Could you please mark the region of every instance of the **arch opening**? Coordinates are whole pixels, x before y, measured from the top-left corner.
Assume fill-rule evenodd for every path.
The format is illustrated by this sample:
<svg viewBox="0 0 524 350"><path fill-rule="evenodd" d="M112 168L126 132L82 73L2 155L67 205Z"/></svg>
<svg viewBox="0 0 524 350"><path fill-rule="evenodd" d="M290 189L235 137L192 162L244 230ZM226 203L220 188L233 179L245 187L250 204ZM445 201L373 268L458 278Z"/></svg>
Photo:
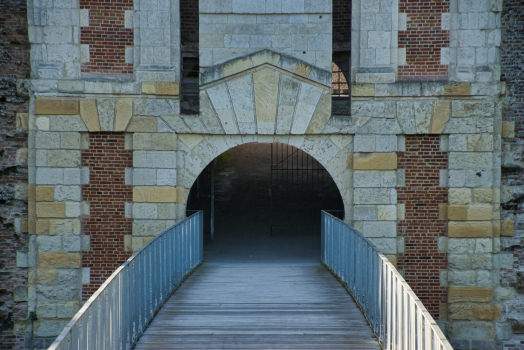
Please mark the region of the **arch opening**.
<svg viewBox="0 0 524 350"><path fill-rule="evenodd" d="M249 143L235 147L223 153L212 161L202 172L194 183L189 193L187 207L188 215L193 210L205 210L204 257L205 261L220 262L228 261L239 262L305 262L318 261L320 257L320 210L329 210L343 219L344 213L344 204L337 186L326 169L312 156L300 149L289 145L275 142L276 143ZM212 205L214 205L214 222L211 218Z"/></svg>

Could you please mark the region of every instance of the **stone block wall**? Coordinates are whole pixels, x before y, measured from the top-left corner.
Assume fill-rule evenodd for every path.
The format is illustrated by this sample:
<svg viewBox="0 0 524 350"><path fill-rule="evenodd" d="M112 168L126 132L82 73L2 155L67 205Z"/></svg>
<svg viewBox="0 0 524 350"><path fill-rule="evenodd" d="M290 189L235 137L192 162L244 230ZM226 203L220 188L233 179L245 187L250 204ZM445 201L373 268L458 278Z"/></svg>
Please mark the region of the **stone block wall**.
<svg viewBox="0 0 524 350"><path fill-rule="evenodd" d="M28 212L28 189L27 146L29 98L24 81L30 74L29 54L30 50L27 28L27 6L25 1L8 0L0 3L0 268L1 272L0 283L0 348L5 349L25 349L31 345L31 335L32 315L28 301L31 290L28 278L28 263L29 241L27 216Z"/></svg>
<svg viewBox="0 0 524 350"><path fill-rule="evenodd" d="M237 1L225 1L220 3L213 1L200 1L200 67L208 67L223 63L233 58L253 53L265 49L270 49L277 52L286 54L325 70L331 70L332 56L332 2L327 0L309 1L300 1L286 0L279 2L258 0L249 2Z"/></svg>

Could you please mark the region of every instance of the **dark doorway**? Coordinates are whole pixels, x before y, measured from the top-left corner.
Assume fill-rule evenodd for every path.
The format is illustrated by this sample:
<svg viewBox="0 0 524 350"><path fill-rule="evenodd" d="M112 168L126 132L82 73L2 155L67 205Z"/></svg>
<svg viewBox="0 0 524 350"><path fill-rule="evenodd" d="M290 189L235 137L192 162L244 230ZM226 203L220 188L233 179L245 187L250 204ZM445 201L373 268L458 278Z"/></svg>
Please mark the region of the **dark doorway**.
<svg viewBox="0 0 524 350"><path fill-rule="evenodd" d="M275 153L277 149L282 153L287 145L251 143L233 148L215 159L203 172L193 186L188 199L188 210L205 210L204 260L214 262L311 262L320 260L320 210L333 210L343 212L343 203L339 192L326 170L307 154L291 146L286 151L293 153L293 157L288 157L289 165L285 164L282 157L276 158ZM212 186L214 190L214 240L211 242L211 200ZM283 176L274 174L277 172L288 174ZM214 176L213 186L211 180Z"/></svg>

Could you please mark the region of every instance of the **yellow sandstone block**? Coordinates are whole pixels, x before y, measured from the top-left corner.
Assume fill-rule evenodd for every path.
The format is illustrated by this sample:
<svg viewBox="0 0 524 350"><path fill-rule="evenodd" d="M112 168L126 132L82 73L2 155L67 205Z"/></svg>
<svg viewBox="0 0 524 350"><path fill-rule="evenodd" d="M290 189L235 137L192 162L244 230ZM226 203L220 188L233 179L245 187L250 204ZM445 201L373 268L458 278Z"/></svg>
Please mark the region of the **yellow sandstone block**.
<svg viewBox="0 0 524 350"><path fill-rule="evenodd" d="M177 191L175 187L133 187L133 201L137 203L149 202L152 203L171 203L176 202L177 198Z"/></svg>
<svg viewBox="0 0 524 350"><path fill-rule="evenodd" d="M80 253L69 253L61 252L43 253L37 253L37 266L40 268L81 268L81 257Z"/></svg>
<svg viewBox="0 0 524 350"><path fill-rule="evenodd" d="M36 234L39 235L49 235L49 231L50 221L48 220L36 220Z"/></svg>
<svg viewBox="0 0 524 350"><path fill-rule="evenodd" d="M115 131L125 131L132 117L133 113L133 104L131 99L121 99L116 101L115 116L115 121L114 125Z"/></svg>
<svg viewBox="0 0 524 350"><path fill-rule="evenodd" d="M397 153L355 153L353 159L353 165L355 170L393 170L397 169Z"/></svg>
<svg viewBox="0 0 524 350"><path fill-rule="evenodd" d="M40 218L48 217L49 218L64 218L66 215L66 207L65 202L41 202L36 204L36 216Z"/></svg>
<svg viewBox="0 0 524 350"><path fill-rule="evenodd" d="M52 186L36 186L36 201L41 202L50 202L54 201L54 187Z"/></svg>
<svg viewBox="0 0 524 350"><path fill-rule="evenodd" d="M449 83L444 86L444 95L449 96L469 96L470 94L470 83Z"/></svg>
<svg viewBox="0 0 524 350"><path fill-rule="evenodd" d="M515 123L510 121L509 121L502 123L502 138L514 138L515 136L514 130L515 128Z"/></svg>
<svg viewBox="0 0 524 350"><path fill-rule="evenodd" d="M493 216L493 208L491 204L473 204L467 206L467 218L468 220L477 221L488 221L492 220Z"/></svg>
<svg viewBox="0 0 524 350"><path fill-rule="evenodd" d="M80 115L89 131L92 132L100 131L100 124L97 106L95 99L81 99L80 102Z"/></svg>
<svg viewBox="0 0 524 350"><path fill-rule="evenodd" d="M448 237L453 238L473 238L488 237L492 237L493 235L492 223L489 221L451 221L448 225Z"/></svg>
<svg viewBox="0 0 524 350"><path fill-rule="evenodd" d="M157 87L157 94L160 95L178 96L179 94L179 83L177 82L158 82L156 83Z"/></svg>
<svg viewBox="0 0 524 350"><path fill-rule="evenodd" d="M499 320L500 318L501 311L500 310L500 306L496 305L473 305L473 315L476 320L485 321Z"/></svg>
<svg viewBox="0 0 524 350"><path fill-rule="evenodd" d="M444 219L448 219L448 205L444 204L440 204L439 207L439 218Z"/></svg>
<svg viewBox="0 0 524 350"><path fill-rule="evenodd" d="M446 101L438 101L433 103L432 109L432 113L430 123L430 129L429 134L441 134L443 131L447 123L450 119L451 113L451 106L450 102Z"/></svg>
<svg viewBox="0 0 524 350"><path fill-rule="evenodd" d="M308 77L310 73L312 68L311 66L301 62L298 62L294 72L293 73L306 78Z"/></svg>
<svg viewBox="0 0 524 350"><path fill-rule="evenodd" d="M450 220L459 221L463 221L467 220L467 206L465 205L450 205L448 208L447 214L447 218Z"/></svg>
<svg viewBox="0 0 524 350"><path fill-rule="evenodd" d="M502 222L501 227L501 236L509 237L513 237L515 235L514 228L514 220L506 220Z"/></svg>
<svg viewBox="0 0 524 350"><path fill-rule="evenodd" d="M449 287L448 294L448 303L473 302L488 303L492 301L493 297L493 291L491 287Z"/></svg>
<svg viewBox="0 0 524 350"><path fill-rule="evenodd" d="M35 114L40 115L75 115L79 114L79 99L55 98L39 98L35 100Z"/></svg>

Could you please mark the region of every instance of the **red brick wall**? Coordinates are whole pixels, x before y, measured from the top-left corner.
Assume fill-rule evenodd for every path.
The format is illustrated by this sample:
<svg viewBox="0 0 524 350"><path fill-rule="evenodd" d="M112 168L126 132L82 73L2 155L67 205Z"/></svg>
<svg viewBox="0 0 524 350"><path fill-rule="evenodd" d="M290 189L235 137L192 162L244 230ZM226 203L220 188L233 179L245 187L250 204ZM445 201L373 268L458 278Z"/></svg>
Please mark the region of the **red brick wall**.
<svg viewBox="0 0 524 350"><path fill-rule="evenodd" d="M418 135L416 136L406 136L405 152L398 152L398 169L405 169L405 186L398 188L398 204L406 204L405 219L398 223L399 237L404 237L405 243L405 253L398 255L398 269L404 270L404 277L414 291L435 319L439 319L439 305L447 301L447 288L440 285L440 271L447 269L447 254L438 252L438 239L447 235L447 220L439 218L439 204L448 204L447 188L439 186L439 170L447 169L448 159L447 152L439 151L440 135Z"/></svg>
<svg viewBox="0 0 524 350"><path fill-rule="evenodd" d="M27 147L27 132L16 128L16 113L28 113L27 92L22 89L17 90L16 84L29 77L30 72L29 55L30 50L27 31L27 6L25 0L1 0L0 5L0 272L0 349L25 349L24 343L30 344L30 335L14 335L13 328L15 322L28 320L28 305L26 301L14 302L13 293L17 286L28 286L28 269L16 267L16 259L17 251L28 251L28 233L15 232L15 219L22 218L27 218L27 201L21 196L15 196L15 184L27 184L27 166L16 162L16 150Z"/></svg>
<svg viewBox="0 0 524 350"><path fill-rule="evenodd" d="M84 235L90 235L90 252L84 253L82 265L91 269L91 283L83 287L83 298L87 299L91 294L95 292L117 267L118 268L131 254L124 251L124 235L132 233L132 219L125 218L125 202L132 202L132 186L125 184L125 168L132 168L132 150L126 150L124 146L125 142L124 133L90 133L89 148L82 153L82 166L89 167L90 175L89 184L82 185L82 197L90 204L90 216L83 220Z"/></svg>
<svg viewBox="0 0 524 350"><path fill-rule="evenodd" d="M449 31L445 31L441 30L441 13L450 13L449 0L399 0L399 13L407 13L407 30L398 32L398 48L406 48L406 65L398 67L399 79L409 80L418 79L447 79L448 75L448 65L440 65L440 49L449 47Z"/></svg>
<svg viewBox="0 0 524 350"><path fill-rule="evenodd" d="M97 0L80 0L80 9L89 9L89 27L81 27L81 44L88 44L90 49L90 61L82 64L81 70L84 75L133 75L133 64L125 62L125 50L126 46L133 46L134 37L134 33L133 29L126 29L124 21L125 19L125 10L133 10L133 0L115 0L109 1Z"/></svg>
<svg viewBox="0 0 524 350"><path fill-rule="evenodd" d="M352 5L351 1L345 0L333 0L333 47L334 51L350 51L351 47L351 15L352 11L351 7Z"/></svg>

